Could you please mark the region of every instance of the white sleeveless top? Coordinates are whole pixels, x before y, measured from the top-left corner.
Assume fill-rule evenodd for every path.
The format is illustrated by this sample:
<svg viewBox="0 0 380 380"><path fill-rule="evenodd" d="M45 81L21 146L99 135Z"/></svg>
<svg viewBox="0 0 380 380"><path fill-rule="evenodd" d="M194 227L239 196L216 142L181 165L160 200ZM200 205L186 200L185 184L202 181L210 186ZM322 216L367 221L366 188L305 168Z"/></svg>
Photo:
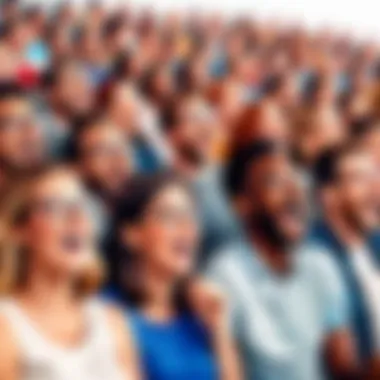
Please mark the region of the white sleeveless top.
<svg viewBox="0 0 380 380"><path fill-rule="evenodd" d="M85 308L88 321L88 330L86 339L77 347L72 349L61 347L50 342L37 331L32 322L16 303L11 300L5 300L0 303L0 312L8 318L20 348L21 354L21 380L125 380L118 365L115 345L103 307L98 301L94 300L87 302Z"/></svg>

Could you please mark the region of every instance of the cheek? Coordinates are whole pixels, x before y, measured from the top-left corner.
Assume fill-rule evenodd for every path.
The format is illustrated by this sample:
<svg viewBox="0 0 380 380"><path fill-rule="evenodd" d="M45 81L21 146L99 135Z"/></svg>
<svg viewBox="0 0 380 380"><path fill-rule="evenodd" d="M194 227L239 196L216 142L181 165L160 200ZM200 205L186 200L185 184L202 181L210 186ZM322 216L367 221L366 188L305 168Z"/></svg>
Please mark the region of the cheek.
<svg viewBox="0 0 380 380"><path fill-rule="evenodd" d="M27 244L31 246L36 248L52 244L56 240L59 233L60 228L59 224L53 220L43 220L36 218L35 220L31 221L28 227Z"/></svg>
<svg viewBox="0 0 380 380"><path fill-rule="evenodd" d="M88 162L88 166L89 170L95 174L100 174L106 171L107 167L107 161L100 157L99 158L95 158L93 159Z"/></svg>
<svg viewBox="0 0 380 380"><path fill-rule="evenodd" d="M165 228L158 226L154 226L150 227L147 227L144 232L142 236L142 245L145 247L144 252L152 252L152 256L157 257L159 254L159 252L164 252L168 251L168 248L173 240L173 234L170 228Z"/></svg>

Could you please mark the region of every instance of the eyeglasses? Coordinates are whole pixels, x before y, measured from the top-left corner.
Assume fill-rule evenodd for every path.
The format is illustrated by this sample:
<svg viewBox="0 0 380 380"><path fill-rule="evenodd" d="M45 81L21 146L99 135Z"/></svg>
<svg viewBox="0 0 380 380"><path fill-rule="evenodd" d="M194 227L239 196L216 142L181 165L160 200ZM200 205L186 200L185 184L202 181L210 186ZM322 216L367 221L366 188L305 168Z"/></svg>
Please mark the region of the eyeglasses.
<svg viewBox="0 0 380 380"><path fill-rule="evenodd" d="M183 223L196 223L198 218L195 211L191 209L187 208L165 208L153 208L147 211L145 214L146 217L151 218L162 223L169 225L177 225Z"/></svg>
<svg viewBox="0 0 380 380"><path fill-rule="evenodd" d="M91 217L93 213L92 210L93 208L89 199L83 198L72 199L54 198L53 197L33 201L29 208L29 212L35 212L49 216L63 218L78 214L83 214L87 215Z"/></svg>

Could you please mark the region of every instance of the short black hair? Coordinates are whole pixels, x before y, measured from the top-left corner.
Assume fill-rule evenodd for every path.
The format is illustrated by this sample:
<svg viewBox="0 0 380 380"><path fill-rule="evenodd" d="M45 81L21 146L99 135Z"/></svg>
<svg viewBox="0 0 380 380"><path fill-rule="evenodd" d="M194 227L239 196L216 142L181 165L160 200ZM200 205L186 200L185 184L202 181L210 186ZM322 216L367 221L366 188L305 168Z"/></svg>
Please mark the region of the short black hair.
<svg viewBox="0 0 380 380"><path fill-rule="evenodd" d="M8 82L0 82L0 102L5 100L14 99L12 98L22 99L27 97L27 95L25 91L16 83L12 81Z"/></svg>
<svg viewBox="0 0 380 380"><path fill-rule="evenodd" d="M345 145L328 149L321 153L314 165L312 169L312 173L315 187L318 189L331 185L338 179L339 174L338 170L339 164L343 158L357 153L364 152L354 144Z"/></svg>
<svg viewBox="0 0 380 380"><path fill-rule="evenodd" d="M380 127L380 125L375 118L370 115L364 115L366 116L359 117L355 119L351 122L350 127L351 136L354 138L361 138L375 129Z"/></svg>
<svg viewBox="0 0 380 380"><path fill-rule="evenodd" d="M108 38L112 37L125 25L125 21L122 15L116 14L114 14L109 17L105 22L102 29L102 34L103 38Z"/></svg>
<svg viewBox="0 0 380 380"><path fill-rule="evenodd" d="M271 96L276 94L284 85L286 81L286 80L285 76L278 74L268 76L265 80L262 86L262 92L264 96Z"/></svg>
<svg viewBox="0 0 380 380"><path fill-rule="evenodd" d="M252 164L266 157L284 153L284 149L283 145L272 140L258 140L242 148L236 149L236 151L232 153L226 167L224 174L224 184L226 192L230 197L234 197L240 194L243 190L245 185L247 173Z"/></svg>
<svg viewBox="0 0 380 380"><path fill-rule="evenodd" d="M340 158L340 154L337 150L329 149L322 153L316 161L313 168L313 177L316 188L322 188L334 182L337 176L337 164Z"/></svg>
<svg viewBox="0 0 380 380"><path fill-rule="evenodd" d="M69 162L75 163L80 159L82 155L81 150L81 140L84 134L105 120L104 116L100 113L95 112L82 118L78 118L73 121L72 126L73 132L70 136L66 144L64 151L64 159Z"/></svg>
<svg viewBox="0 0 380 380"><path fill-rule="evenodd" d="M160 123L162 130L166 133L170 133L175 128L179 121L179 108L180 100L178 99L171 98L166 101L161 108L160 115Z"/></svg>

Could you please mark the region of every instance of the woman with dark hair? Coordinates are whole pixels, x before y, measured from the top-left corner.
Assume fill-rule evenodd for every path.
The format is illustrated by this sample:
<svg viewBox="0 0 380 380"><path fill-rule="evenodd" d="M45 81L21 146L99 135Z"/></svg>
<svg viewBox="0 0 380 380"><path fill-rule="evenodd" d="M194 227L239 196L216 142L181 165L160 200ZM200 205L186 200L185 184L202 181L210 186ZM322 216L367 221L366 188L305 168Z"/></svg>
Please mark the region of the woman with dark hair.
<svg viewBox="0 0 380 380"><path fill-rule="evenodd" d="M117 283L121 298L131 309L131 318L142 362L142 367L147 380L164 380L222 379L235 380L240 378L233 342L227 326L226 309L219 294L208 286L190 281L190 277L194 268L199 237L195 208L191 193L182 180L170 174L160 174L147 178L136 178L130 183L129 192L119 210L118 220L119 232L119 250L118 261L115 266L118 270L119 274Z"/></svg>

